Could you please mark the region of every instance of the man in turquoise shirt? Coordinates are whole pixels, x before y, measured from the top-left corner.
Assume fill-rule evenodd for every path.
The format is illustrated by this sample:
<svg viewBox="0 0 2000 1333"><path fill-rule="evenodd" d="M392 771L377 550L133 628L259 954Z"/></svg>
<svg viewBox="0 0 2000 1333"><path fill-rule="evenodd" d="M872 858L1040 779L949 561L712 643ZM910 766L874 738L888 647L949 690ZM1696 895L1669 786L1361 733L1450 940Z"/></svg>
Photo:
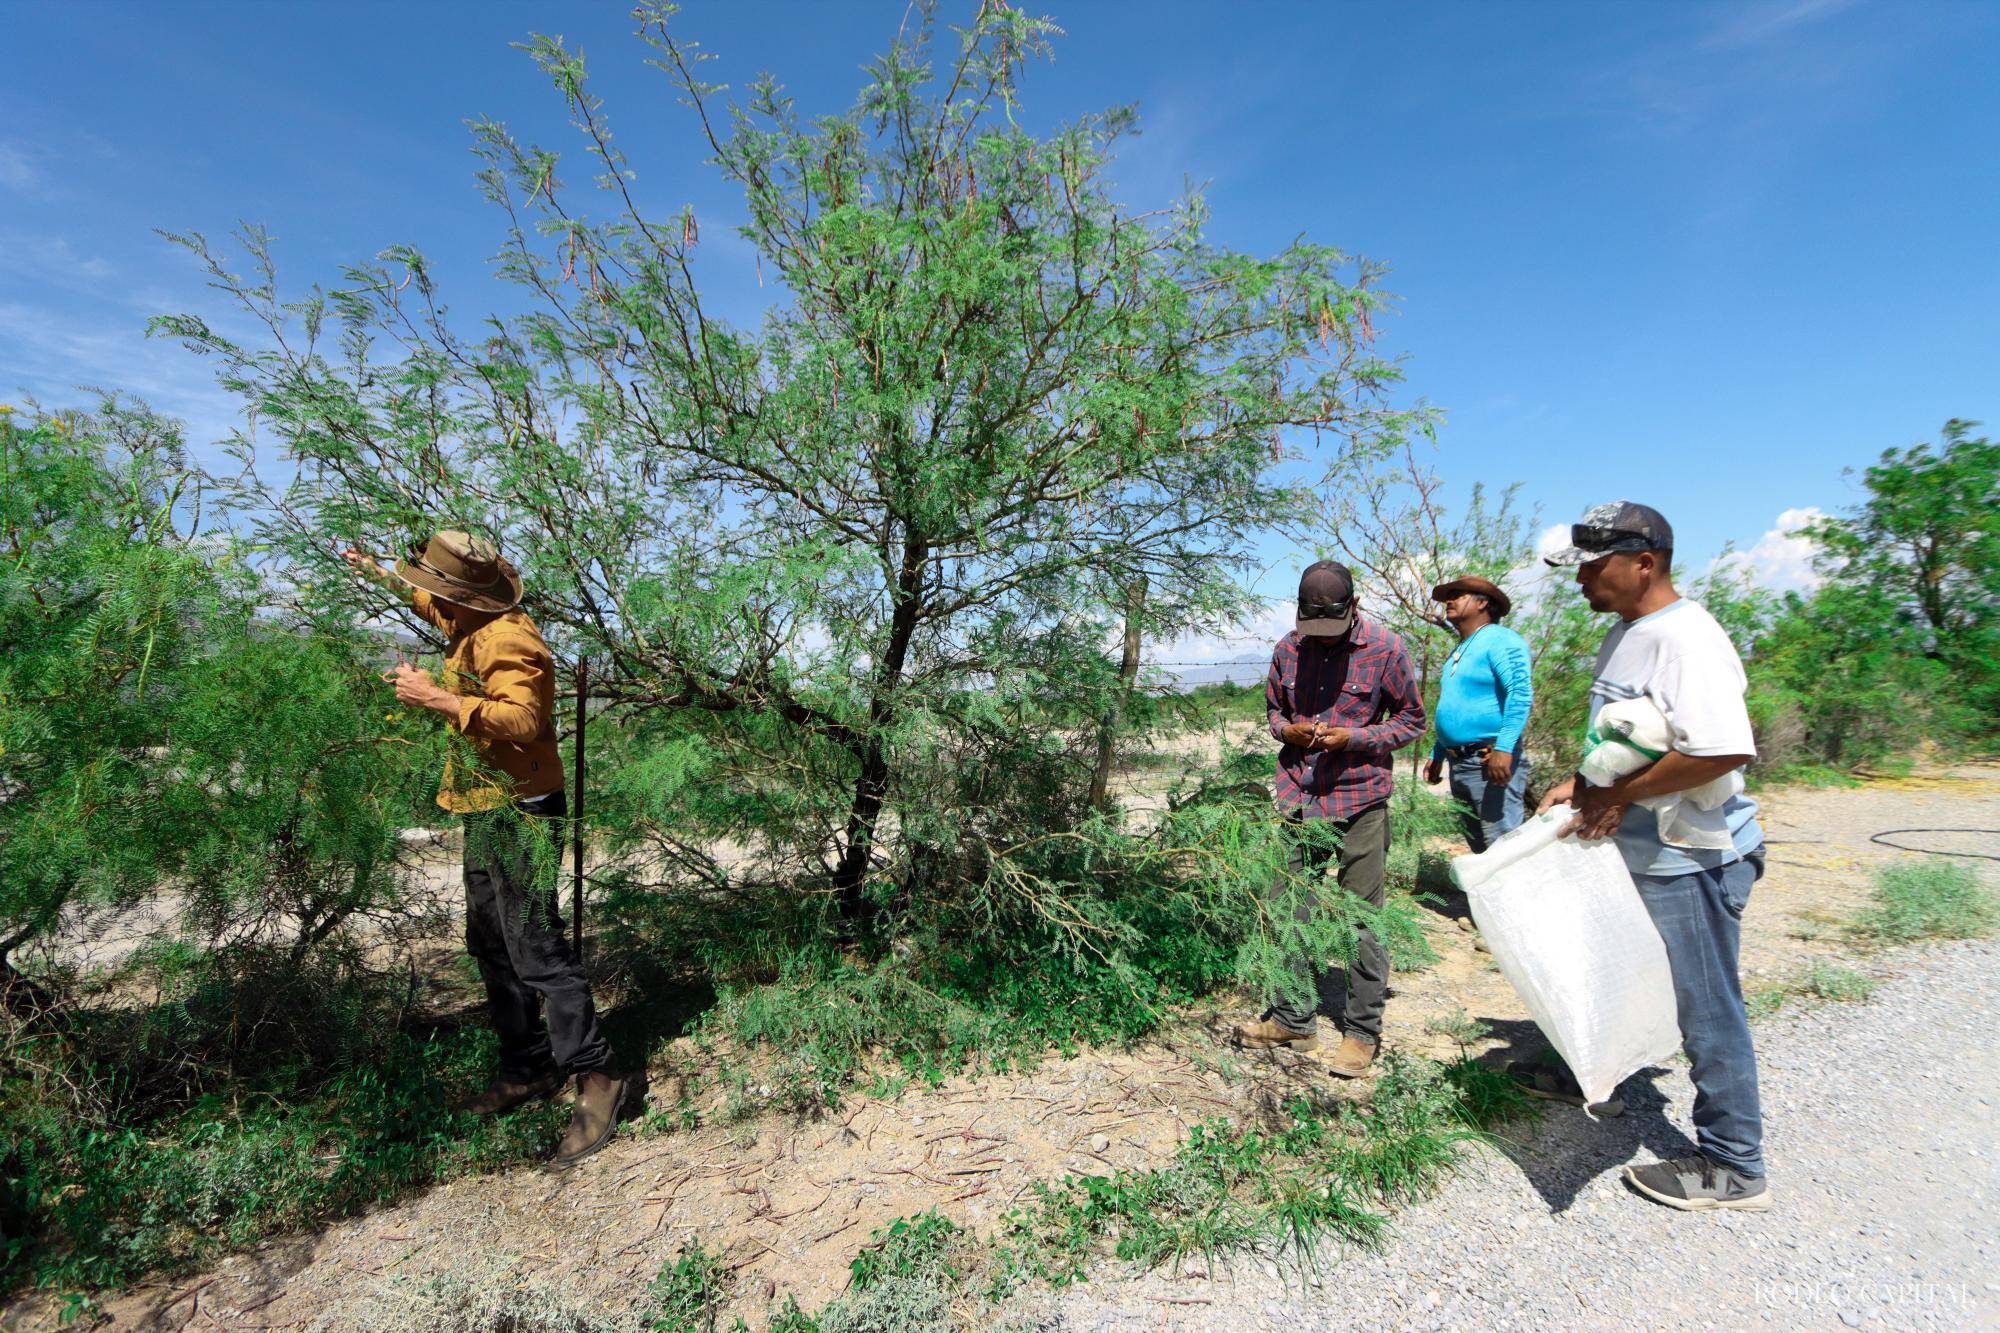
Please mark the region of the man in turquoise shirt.
<svg viewBox="0 0 2000 1333"><path fill-rule="evenodd" d="M1521 750L1532 699L1532 657L1521 635L1497 623L1511 608L1510 598L1489 580L1467 575L1434 587L1431 599L1444 603L1445 616L1461 640L1443 666L1435 718L1436 740L1424 777L1435 784L1449 764L1451 794L1469 810L1461 817L1472 852L1479 852L1524 820L1529 765Z"/></svg>

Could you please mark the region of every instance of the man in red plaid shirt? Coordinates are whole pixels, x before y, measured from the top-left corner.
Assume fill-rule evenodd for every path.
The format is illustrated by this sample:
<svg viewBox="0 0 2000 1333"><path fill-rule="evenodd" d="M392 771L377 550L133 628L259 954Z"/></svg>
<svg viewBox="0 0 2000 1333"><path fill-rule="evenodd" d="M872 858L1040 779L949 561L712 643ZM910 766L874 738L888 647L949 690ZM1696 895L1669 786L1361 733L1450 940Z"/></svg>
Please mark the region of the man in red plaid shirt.
<svg viewBox="0 0 2000 1333"><path fill-rule="evenodd" d="M1276 802L1290 821L1331 820L1338 835L1338 879L1342 888L1378 908L1383 902L1393 753L1422 734L1426 720L1411 658L1399 635L1358 616L1351 573L1341 564L1324 560L1309 567L1300 578L1297 627L1277 643L1267 681L1267 711L1273 736L1282 743L1277 765ZM1388 954L1371 930L1363 927L1349 973L1340 1047L1328 1063L1333 1073L1354 1078L1370 1068L1379 1047L1389 970ZM1246 1048L1316 1048L1316 1005L1301 1005L1280 994L1261 1019L1238 1026L1237 1041ZM1318 873L1333 852L1316 841L1297 840L1291 853L1294 870ZM1311 977L1316 998L1323 966L1310 959L1299 970Z"/></svg>

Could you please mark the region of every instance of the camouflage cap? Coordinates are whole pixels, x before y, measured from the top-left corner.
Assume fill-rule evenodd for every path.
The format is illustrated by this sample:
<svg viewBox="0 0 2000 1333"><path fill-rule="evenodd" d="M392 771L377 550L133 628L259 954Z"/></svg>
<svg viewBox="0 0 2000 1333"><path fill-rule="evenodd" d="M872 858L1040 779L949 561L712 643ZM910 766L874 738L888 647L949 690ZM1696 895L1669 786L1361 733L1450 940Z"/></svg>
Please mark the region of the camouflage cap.
<svg viewBox="0 0 2000 1333"><path fill-rule="evenodd" d="M1671 526L1657 510L1642 504L1621 500L1593 506L1570 529L1570 545L1544 556L1545 563L1552 566L1578 565L1611 553L1672 549L1674 541Z"/></svg>

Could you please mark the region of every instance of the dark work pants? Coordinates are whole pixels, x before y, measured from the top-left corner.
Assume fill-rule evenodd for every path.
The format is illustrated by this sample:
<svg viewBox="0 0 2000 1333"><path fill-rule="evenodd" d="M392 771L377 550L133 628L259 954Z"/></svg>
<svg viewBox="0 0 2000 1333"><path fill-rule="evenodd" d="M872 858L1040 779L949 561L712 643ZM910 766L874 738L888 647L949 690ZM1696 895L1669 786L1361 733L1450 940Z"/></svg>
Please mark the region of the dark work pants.
<svg viewBox="0 0 2000 1333"><path fill-rule="evenodd" d="M611 1051L599 1031L592 995L559 913L556 890L561 832L567 812L563 792L535 799L530 811L505 809L465 815L466 947L483 974L492 1024L500 1040L500 1077L518 1083L558 1069L567 1073L608 1070Z"/></svg>
<svg viewBox="0 0 2000 1333"><path fill-rule="evenodd" d="M1383 905L1385 867L1389 838L1389 811L1384 804L1335 823L1342 835L1338 854L1338 882L1347 892L1378 908ZM1390 969L1387 952L1369 928L1359 930L1357 953L1349 969L1346 1000L1340 1030L1379 1042ZM1294 1032L1307 1033L1313 1031L1317 1006L1298 1006L1281 996L1271 1002L1271 1020ZM1322 871L1330 853L1299 840L1293 847L1291 865L1295 870ZM1315 998L1326 971L1323 960L1310 960ZM1301 904L1298 920L1309 919L1310 904ZM1273 884L1273 897L1281 891L1281 885Z"/></svg>

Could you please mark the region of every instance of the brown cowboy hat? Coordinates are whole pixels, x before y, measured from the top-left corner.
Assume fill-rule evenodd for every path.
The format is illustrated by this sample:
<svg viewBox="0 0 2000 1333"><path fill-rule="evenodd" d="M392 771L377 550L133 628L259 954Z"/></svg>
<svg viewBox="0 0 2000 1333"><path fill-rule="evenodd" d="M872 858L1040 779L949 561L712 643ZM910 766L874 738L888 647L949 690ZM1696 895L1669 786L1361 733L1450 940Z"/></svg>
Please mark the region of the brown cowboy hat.
<svg viewBox="0 0 2000 1333"><path fill-rule="evenodd" d="M410 557L397 563L394 572L405 582L451 604L485 612L502 613L518 605L524 589L518 571L499 555L497 548L487 540L462 531L450 530L438 532L412 550Z"/></svg>
<svg viewBox="0 0 2000 1333"><path fill-rule="evenodd" d="M1497 585L1486 579L1475 576L1463 576L1435 586L1431 591L1431 600L1443 602L1465 593L1481 595L1488 599L1490 611L1494 619L1503 618L1511 609L1511 599Z"/></svg>

